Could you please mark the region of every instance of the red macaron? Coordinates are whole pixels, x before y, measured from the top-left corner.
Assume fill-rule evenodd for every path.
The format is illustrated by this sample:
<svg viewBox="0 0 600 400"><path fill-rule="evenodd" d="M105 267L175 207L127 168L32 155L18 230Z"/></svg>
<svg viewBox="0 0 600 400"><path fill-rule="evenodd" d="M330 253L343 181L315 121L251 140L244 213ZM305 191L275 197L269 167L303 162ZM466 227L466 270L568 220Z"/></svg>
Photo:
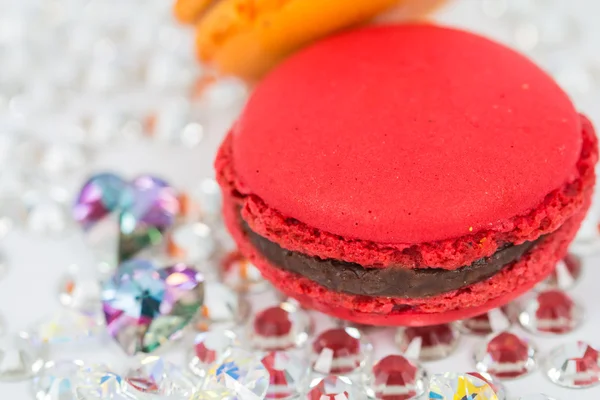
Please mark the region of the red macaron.
<svg viewBox="0 0 600 400"><path fill-rule="evenodd" d="M256 87L243 113L220 148L215 165L225 199L225 221L241 250L277 288L306 306L341 318L374 325L429 325L470 317L504 304L528 290L551 273L557 261L564 256L588 208L595 180L594 167L598 157L596 136L590 122L578 113L567 96L537 65L510 49L472 33L431 25L375 26L349 32L319 42L287 60Z"/></svg>

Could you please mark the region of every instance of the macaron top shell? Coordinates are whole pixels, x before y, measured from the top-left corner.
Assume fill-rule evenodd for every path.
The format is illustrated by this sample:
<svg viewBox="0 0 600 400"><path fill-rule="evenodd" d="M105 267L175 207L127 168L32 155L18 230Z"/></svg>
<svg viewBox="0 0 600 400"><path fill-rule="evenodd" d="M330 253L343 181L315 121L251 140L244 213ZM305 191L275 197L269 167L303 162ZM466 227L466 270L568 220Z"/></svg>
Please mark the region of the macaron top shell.
<svg viewBox="0 0 600 400"><path fill-rule="evenodd" d="M581 153L582 136L580 119L570 100L552 79L526 58L503 46L470 33L428 25L404 25L366 28L339 35L316 44L294 56L274 71L258 86L233 131L232 150L239 191L257 196L281 213L318 229L346 237L385 243L421 243L447 239L500 228L508 218L524 214L541 203L547 194L576 177L575 165Z"/></svg>

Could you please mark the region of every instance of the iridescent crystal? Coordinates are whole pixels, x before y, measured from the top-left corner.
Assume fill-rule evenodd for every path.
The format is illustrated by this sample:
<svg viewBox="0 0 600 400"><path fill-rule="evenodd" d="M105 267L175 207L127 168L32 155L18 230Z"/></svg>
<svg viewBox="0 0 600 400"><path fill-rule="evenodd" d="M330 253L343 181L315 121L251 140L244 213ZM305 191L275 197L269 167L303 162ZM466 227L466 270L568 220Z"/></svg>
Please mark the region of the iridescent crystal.
<svg viewBox="0 0 600 400"><path fill-rule="evenodd" d="M199 391L206 390L227 389L236 395L239 400L256 400L263 399L267 393L269 386L269 373L266 367L262 364L259 356L244 350L235 348L230 351L225 357L211 367L207 374L206 378Z"/></svg>
<svg viewBox="0 0 600 400"><path fill-rule="evenodd" d="M376 362L368 376L367 390L370 397L379 400L407 400L422 396L426 392L427 386L427 375L422 367L401 355L389 355Z"/></svg>
<svg viewBox="0 0 600 400"><path fill-rule="evenodd" d="M283 302L277 306L269 307L257 313L247 327L247 335L252 347L258 350L269 351L285 350L295 347L301 347L307 340L312 328L311 319L307 313L293 304L288 302Z"/></svg>
<svg viewBox="0 0 600 400"><path fill-rule="evenodd" d="M75 220L81 224L84 228L88 229L110 213L116 211L120 206L122 196L127 187L127 183L123 179L116 175L111 173L102 173L93 176L84 184L80 192L73 209L73 216Z"/></svg>
<svg viewBox="0 0 600 400"><path fill-rule="evenodd" d="M139 365L131 370L125 375L124 380L130 387L139 392L167 396L190 396L195 392L198 382L174 365L160 357L154 356L145 356L139 359Z"/></svg>
<svg viewBox="0 0 600 400"><path fill-rule="evenodd" d="M548 290L534 295L529 299L524 301L519 316L519 321L523 327L532 332L537 333L541 333L564 334L570 332L579 326L583 320L583 309L577 304L564 292L557 290Z"/></svg>
<svg viewBox="0 0 600 400"><path fill-rule="evenodd" d="M92 366L82 368L79 372L79 378L76 384L75 391L77 400L92 400L103 399L124 400L135 399L134 395L126 393L124 380L119 376L104 369Z"/></svg>
<svg viewBox="0 0 600 400"><path fill-rule="evenodd" d="M554 289L567 290L573 288L580 278L582 271L582 263L580 258L574 254L567 254L564 258L557 263L554 271L547 279L538 285L541 289Z"/></svg>
<svg viewBox="0 0 600 400"><path fill-rule="evenodd" d="M319 334L314 340L312 344L310 357L312 368L317 372L325 374L346 374L355 372L359 370L369 362L372 351L372 346L361 333L358 329L350 327L344 328L335 328L327 330Z"/></svg>
<svg viewBox="0 0 600 400"><path fill-rule="evenodd" d="M60 361L47 361L44 366L38 374L32 381L35 398L39 400L52 400L75 399L75 386L78 373L85 364L79 360L62 360Z"/></svg>
<svg viewBox="0 0 600 400"><path fill-rule="evenodd" d="M479 376L469 373L460 374L450 372L446 373L433 375L430 380L429 394L428 399L433 400L504 400L504 398L499 397L490 384Z"/></svg>
<svg viewBox="0 0 600 400"><path fill-rule="evenodd" d="M168 255L174 259L186 262L195 263L201 261L206 261L215 251L217 247L209 226L199 222L181 224L173 229L168 238Z"/></svg>
<svg viewBox="0 0 600 400"><path fill-rule="evenodd" d="M27 379L36 374L43 366L47 351L47 346L36 337L23 332L18 335L0 337L0 382L5 381L18 381Z"/></svg>
<svg viewBox="0 0 600 400"><path fill-rule="evenodd" d="M249 310L248 304L242 301L239 295L233 290L222 283L214 282L206 282L204 288L204 300L200 314L195 322L195 328L200 331L206 331L216 327L227 328L243 322L247 317Z"/></svg>
<svg viewBox="0 0 600 400"><path fill-rule="evenodd" d="M255 293L265 290L268 286L267 282L262 276L259 270L247 259L243 255L237 251L233 251L224 257L221 268L221 277L224 283L233 288L234 290L242 292L251 292Z"/></svg>
<svg viewBox="0 0 600 400"><path fill-rule="evenodd" d="M487 373L502 379L510 379L519 377L529 373L536 367L536 349L524 339L511 332L505 331L491 335L476 351L474 355L474 359L476 363L476 367L479 371Z"/></svg>
<svg viewBox="0 0 600 400"><path fill-rule="evenodd" d="M563 344L553 349L545 360L543 367L547 375L551 381L561 386L571 388L582 388L594 386L600 384L600 357L599 350L582 341Z"/></svg>
<svg viewBox="0 0 600 400"><path fill-rule="evenodd" d="M398 344L400 351L405 352L411 342L416 338L421 338L421 350L418 359L426 361L442 359L450 355L457 347L459 336L459 331L454 325L448 324L437 325L421 327L407 327L399 328L396 335L396 343Z"/></svg>
<svg viewBox="0 0 600 400"><path fill-rule="evenodd" d="M308 384L309 370L308 363L303 359L290 352L275 351L269 353L263 357L261 361L269 373L270 381L269 387L266 396L267 399L295 399Z"/></svg>
<svg viewBox="0 0 600 400"><path fill-rule="evenodd" d="M122 264L114 276L103 285L102 297L104 313L109 333L114 337L128 354L134 354L138 352L149 352L179 335L184 327L190 322L202 305L203 295L203 278L201 274L184 264L179 264L163 269L156 268L151 262L140 260L132 260Z"/></svg>
<svg viewBox="0 0 600 400"><path fill-rule="evenodd" d="M229 330L221 330L217 329L206 332L198 333L194 340L194 347L190 353L189 364L190 369L197 375L201 377L205 376L207 371L211 365L220 359L234 346L239 345L235 333Z"/></svg>
<svg viewBox="0 0 600 400"><path fill-rule="evenodd" d="M96 279L80 277L72 273L67 273L60 280L58 289L59 293L59 300L62 305L84 313L92 314L101 308L100 298L101 286Z"/></svg>
<svg viewBox="0 0 600 400"><path fill-rule="evenodd" d="M353 383L348 377L334 375L330 375L322 378L316 378L311 381L306 399L309 400L360 400L366 398L363 390Z"/></svg>

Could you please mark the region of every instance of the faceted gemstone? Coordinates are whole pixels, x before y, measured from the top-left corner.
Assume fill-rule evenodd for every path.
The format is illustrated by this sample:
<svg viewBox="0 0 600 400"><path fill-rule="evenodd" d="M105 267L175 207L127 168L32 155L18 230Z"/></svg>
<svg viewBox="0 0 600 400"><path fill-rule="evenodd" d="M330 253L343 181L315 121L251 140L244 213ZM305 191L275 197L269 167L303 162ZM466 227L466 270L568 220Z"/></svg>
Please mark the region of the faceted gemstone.
<svg viewBox="0 0 600 400"><path fill-rule="evenodd" d="M276 351L269 353L260 360L269 373L270 378L270 382L266 397L268 399L295 399L306 386L309 373L309 367L307 362L303 359L289 352Z"/></svg>
<svg viewBox="0 0 600 400"><path fill-rule="evenodd" d="M285 302L277 306L269 307L257 313L253 319L251 324L247 326L247 336L253 348L265 351L285 350L295 347L301 347L307 340L309 335L312 330L312 324L309 315L304 311L291 303Z"/></svg>
<svg viewBox="0 0 600 400"><path fill-rule="evenodd" d="M267 282L262 276L259 270L247 259L243 255L237 251L235 251L228 254L223 260L221 268L222 279L225 284L240 292L251 292L256 293L265 290L268 286Z"/></svg>
<svg viewBox="0 0 600 400"><path fill-rule="evenodd" d="M25 333L21 333L17 336L8 336L0 337L0 382L5 381L16 381L25 380L36 374L44 366L44 361L47 351L46 345L34 336Z"/></svg>
<svg viewBox="0 0 600 400"><path fill-rule="evenodd" d="M119 400L136 399L132 395L125 392L125 382L121 377L105 370L105 369L91 366L82 368L79 372L79 379L76 385L75 390L77 400L84 400L107 399Z"/></svg>
<svg viewBox="0 0 600 400"><path fill-rule="evenodd" d="M246 319L249 310L248 303L242 302L239 295L230 288L223 284L216 282L206 282L204 289L204 302L201 308L201 311L195 323L196 330L205 331L218 327L224 328L234 326L242 322Z"/></svg>
<svg viewBox="0 0 600 400"><path fill-rule="evenodd" d="M221 360L210 368L200 390L208 390L225 389L230 391L236 395L240 400L257 400L265 398L269 387L269 373L266 367L262 364L259 356L238 348L234 348Z"/></svg>
<svg viewBox="0 0 600 400"><path fill-rule="evenodd" d="M372 349L371 345L361 333L358 329L350 327L344 328L335 328L324 331L315 338L312 344L311 350L311 358L312 368L317 372L325 374L346 374L354 372L360 369L369 361Z"/></svg>
<svg viewBox="0 0 600 400"><path fill-rule="evenodd" d="M48 361L37 375L32 381L35 398L39 400L52 400L75 399L75 387L78 373L85 364L79 360L62 360L60 361Z"/></svg>
<svg viewBox="0 0 600 400"><path fill-rule="evenodd" d="M216 244L211 232L209 225L197 222L180 225L174 228L169 236L167 244L169 256L175 259L193 263L209 259L216 249Z"/></svg>
<svg viewBox="0 0 600 400"><path fill-rule="evenodd" d="M481 380L487 382L494 392L499 400L503 400L507 399L507 393L504 385L500 382L498 378L492 377L490 374L481 372L469 372L468 374Z"/></svg>
<svg viewBox="0 0 600 400"><path fill-rule="evenodd" d="M582 271L582 263L580 258L574 254L567 254L563 259L558 262L552 274L538 286L542 289L552 289L567 290L573 288L580 278Z"/></svg>
<svg viewBox="0 0 600 400"><path fill-rule="evenodd" d="M376 362L371 371L368 377L368 390L369 397L379 400L409 400L421 396L425 393L427 385L427 375L422 367L401 355L389 355Z"/></svg>
<svg viewBox="0 0 600 400"><path fill-rule="evenodd" d="M111 173L102 173L93 176L84 184L80 192L73 209L73 218L86 229L87 229L112 212L117 210L120 206L121 198L128 184L123 179L116 175Z"/></svg>
<svg viewBox="0 0 600 400"><path fill-rule="evenodd" d="M451 372L433 375L430 380L429 395L428 400L435 400L505 400L496 393L495 393L491 385L485 380L476 375L469 373L458 374Z"/></svg>
<svg viewBox="0 0 600 400"><path fill-rule="evenodd" d="M465 320L459 321L458 326L461 332L470 334L481 335L488 335L495 331L507 330L511 325L510 319L502 309L495 309L485 313Z"/></svg>
<svg viewBox="0 0 600 400"><path fill-rule="evenodd" d="M573 301L566 293L558 290L549 290L537 294L525 302L519 315L519 321L524 328L534 333L543 333L562 334L570 332L580 325L583 321L583 311L580 306Z"/></svg>
<svg viewBox="0 0 600 400"><path fill-rule="evenodd" d="M536 354L535 348L525 340L510 332L504 331L492 335L486 342L476 350L474 357L477 369L482 372L488 373L502 379L507 379L516 378L527 374L535 368L536 362L535 358Z"/></svg>
<svg viewBox="0 0 600 400"><path fill-rule="evenodd" d="M313 379L309 386L309 391L306 397L306 400L359 400L365 397L361 390L347 377L343 376L330 375L325 377Z"/></svg>
<svg viewBox="0 0 600 400"><path fill-rule="evenodd" d="M189 365L190 369L197 375L204 377L209 367L218 360L222 358L231 348L239 344L235 333L229 330L221 330L217 329L205 332L198 333L194 340L194 346L192 350Z"/></svg>
<svg viewBox="0 0 600 400"><path fill-rule="evenodd" d="M39 339L46 343L56 344L71 343L84 343L100 335L104 330L104 322L100 314L87 315L75 310L63 309L54 314L53 316L37 325L34 329Z"/></svg>
<svg viewBox="0 0 600 400"><path fill-rule="evenodd" d="M455 350L458 343L459 335L459 331L454 325L448 324L439 325L420 327L407 327L399 328L396 335L396 341L401 351L405 352L411 342L416 338L421 338L421 350L418 359L426 361L442 359L450 355Z"/></svg>
<svg viewBox="0 0 600 400"><path fill-rule="evenodd" d="M565 343L552 350L549 355L545 360L544 369L551 381L561 386L571 388L583 388L593 386L599 384L600 380L600 357L599 350L582 341Z"/></svg>
<svg viewBox="0 0 600 400"><path fill-rule="evenodd" d="M132 260L122 264L112 278L104 283L102 294L104 315L107 323L108 331L128 354L134 354L138 352L149 352L181 334L181 330L191 321L201 307L204 293L202 274L183 264L177 264L168 268L158 269L151 262L140 260Z"/></svg>
<svg viewBox="0 0 600 400"><path fill-rule="evenodd" d="M188 400L239 400L239 398L231 391L225 388L218 388L216 389L204 389L197 392L192 395Z"/></svg>
<svg viewBox="0 0 600 400"><path fill-rule="evenodd" d="M145 356L139 359L139 365L135 368L131 370L125 375L124 380L130 387L139 392L167 396L189 396L194 393L197 382L191 377L171 363L156 356Z"/></svg>

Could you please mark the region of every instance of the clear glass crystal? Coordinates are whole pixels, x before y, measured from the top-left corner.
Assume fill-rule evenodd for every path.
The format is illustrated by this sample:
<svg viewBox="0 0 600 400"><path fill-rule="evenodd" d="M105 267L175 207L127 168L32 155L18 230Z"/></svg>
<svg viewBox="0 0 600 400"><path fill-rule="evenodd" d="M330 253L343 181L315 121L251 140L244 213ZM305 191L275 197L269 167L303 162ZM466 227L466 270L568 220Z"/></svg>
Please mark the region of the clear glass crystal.
<svg viewBox="0 0 600 400"><path fill-rule="evenodd" d="M19 381L28 379L37 373L43 367L45 358L47 354L47 346L36 337L23 332L17 335L12 335L0 337L0 382L5 381Z"/></svg>
<svg viewBox="0 0 600 400"><path fill-rule="evenodd" d="M301 347L306 343L313 329L313 325L310 316L303 310L294 304L288 302L284 302L277 305L265 308L257 312L250 320L246 328L246 337L252 347L257 350L268 351L284 350Z"/></svg>
<svg viewBox="0 0 600 400"><path fill-rule="evenodd" d="M61 360L57 361L47 361L36 377L32 380L32 387L36 400L52 400L75 399L75 389L76 381L79 371L84 365L83 361L77 360Z"/></svg>
<svg viewBox="0 0 600 400"><path fill-rule="evenodd" d="M449 356L457 347L460 335L459 331L456 326L449 324L442 324L433 326L417 327L409 327L399 328L396 334L396 342L401 352L405 352L410 344L417 338L421 338L421 346L419 355L419 359L425 361L438 360Z"/></svg>
<svg viewBox="0 0 600 400"><path fill-rule="evenodd" d="M149 394L155 394L163 396L191 396L196 390L198 383L195 379L174 365L160 357L154 356L143 356L138 359L138 364L125 375L124 379L128 387L132 388L136 391Z"/></svg>
<svg viewBox="0 0 600 400"><path fill-rule="evenodd" d="M525 339L509 331L502 331L491 335L475 350L474 359L478 371L490 374L501 379L514 379L528 374L534 370L537 365L536 357L537 353L537 349Z"/></svg>
<svg viewBox="0 0 600 400"><path fill-rule="evenodd" d="M269 387L265 399L297 399L297 397L306 387L308 383L309 373L309 367L308 362L297 354L289 351L277 351L268 353L260 360L268 371L270 379Z"/></svg>
<svg viewBox="0 0 600 400"><path fill-rule="evenodd" d="M247 318L249 311L249 306L240 296L240 295L222 283L214 282L205 282L204 300L200 313L197 317L194 325L197 330L204 331L215 328L229 328L242 323Z"/></svg>
<svg viewBox="0 0 600 400"><path fill-rule="evenodd" d="M365 365L368 365L371 359L372 351L372 345L367 339L358 329L351 327L329 329L321 333L313 340L310 353L310 359L312 367L314 371L322 374L349 374L361 371Z"/></svg>
<svg viewBox="0 0 600 400"><path fill-rule="evenodd" d="M582 307L578 304L565 293L559 290L548 290L538 293L533 293L527 298L522 301L518 319L521 325L530 332L540 334L565 334L574 330L583 322L584 314Z"/></svg>
<svg viewBox="0 0 600 400"><path fill-rule="evenodd" d="M35 325L32 330L44 343L49 343L54 345L65 344L81 344L88 345L91 340L97 338L103 334L105 329L103 317L98 313L94 314L86 314L76 310L66 309L61 309L48 318Z"/></svg>
<svg viewBox="0 0 600 400"><path fill-rule="evenodd" d="M383 400L392 399L405 400L422 397L426 392L428 385L427 378L427 374L422 366L415 362L408 359L401 355L388 355L377 361L366 375L366 383L367 393L370 399Z"/></svg>
<svg viewBox="0 0 600 400"><path fill-rule="evenodd" d="M561 386L569 388L584 388L598 385L600 382L600 357L599 350L582 341L564 343L553 349L545 359L543 366L544 371L551 381Z"/></svg>
<svg viewBox="0 0 600 400"><path fill-rule="evenodd" d="M223 258L221 268L220 267L222 281L227 285L240 292L245 292L258 293L266 290L269 286L268 282L263 278L260 272L250 261L237 251L229 253Z"/></svg>
<svg viewBox="0 0 600 400"><path fill-rule="evenodd" d="M325 377L315 378L310 382L308 390L307 399L317 399L354 400L359 400L365 398L364 389L345 376L330 375Z"/></svg>
<svg viewBox="0 0 600 400"><path fill-rule="evenodd" d="M429 399L437 400L473 399L477 398L493 400L505 400L506 397L503 390L497 392L492 384L483 376L477 373L460 373L449 372L447 373L433 375L430 380L429 393Z"/></svg>
<svg viewBox="0 0 600 400"><path fill-rule="evenodd" d="M208 225L198 222L181 224L174 228L169 237L168 247L170 256L174 259L192 263L205 262L216 251L216 244L210 228Z"/></svg>
<svg viewBox="0 0 600 400"><path fill-rule="evenodd" d="M217 329L206 332L199 333L195 336L194 343L194 347L189 351L188 364L192 372L201 377L205 377L208 370L211 365L221 359L229 351L235 346L239 346L237 336L233 331L222 329Z"/></svg>

